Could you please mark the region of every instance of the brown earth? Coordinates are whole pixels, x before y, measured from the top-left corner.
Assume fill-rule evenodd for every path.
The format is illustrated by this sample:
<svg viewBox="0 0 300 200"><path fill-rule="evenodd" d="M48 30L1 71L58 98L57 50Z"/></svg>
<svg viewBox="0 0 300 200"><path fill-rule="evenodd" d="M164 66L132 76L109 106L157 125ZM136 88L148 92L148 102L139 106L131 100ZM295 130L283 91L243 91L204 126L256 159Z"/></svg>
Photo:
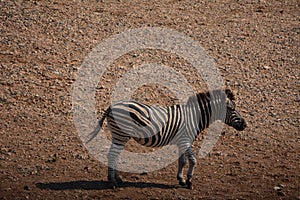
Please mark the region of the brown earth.
<svg viewBox="0 0 300 200"><path fill-rule="evenodd" d="M9 1L1 0L0 5L1 15L1 37L0 107L1 111L0 188L0 199L155 199L300 199L299 114L299 76L300 72L299 61L300 6L299 1L235 0L217 1L213 0L197 1L124 1ZM248 128L241 133L227 127L210 154L204 158L198 158L198 163L193 180L194 190L178 187L176 177L176 162L160 170L141 174L121 173L126 183L121 187L115 190L108 189L106 179L107 175L106 166L90 155L80 138L73 122L72 107L72 89L79 69L85 58L97 44L109 37L129 29L142 27L164 27L181 32L199 42L208 53L215 60L228 88L232 89L236 95L236 104L248 123ZM112 89L118 80L127 69L148 62L157 62L172 67L183 74L196 91L204 91L205 87L186 61L176 55L156 50L139 50L125 55L116 60L99 82L97 89L97 108L99 118L110 102ZM176 101L171 91L156 85L150 85L138 89L134 95L137 99L153 104L171 104ZM132 151L139 151L143 148L132 143L127 147ZM199 148L201 137L194 145L195 149Z"/></svg>

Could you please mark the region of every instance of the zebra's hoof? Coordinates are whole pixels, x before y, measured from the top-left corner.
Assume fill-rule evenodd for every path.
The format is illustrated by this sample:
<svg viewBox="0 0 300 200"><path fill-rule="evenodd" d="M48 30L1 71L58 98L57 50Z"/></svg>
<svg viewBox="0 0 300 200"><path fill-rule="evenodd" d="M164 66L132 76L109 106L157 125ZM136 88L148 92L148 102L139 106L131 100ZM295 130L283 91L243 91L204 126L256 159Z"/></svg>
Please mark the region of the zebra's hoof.
<svg viewBox="0 0 300 200"><path fill-rule="evenodd" d="M109 182L108 188L110 189L114 189L114 191L117 187L117 183L115 182L111 182L110 184Z"/></svg>
<svg viewBox="0 0 300 200"><path fill-rule="evenodd" d="M188 189L193 189L192 183L189 181L187 181L186 185Z"/></svg>
<svg viewBox="0 0 300 200"><path fill-rule="evenodd" d="M186 187L186 183L183 179L182 181L179 181L179 185L185 187Z"/></svg>

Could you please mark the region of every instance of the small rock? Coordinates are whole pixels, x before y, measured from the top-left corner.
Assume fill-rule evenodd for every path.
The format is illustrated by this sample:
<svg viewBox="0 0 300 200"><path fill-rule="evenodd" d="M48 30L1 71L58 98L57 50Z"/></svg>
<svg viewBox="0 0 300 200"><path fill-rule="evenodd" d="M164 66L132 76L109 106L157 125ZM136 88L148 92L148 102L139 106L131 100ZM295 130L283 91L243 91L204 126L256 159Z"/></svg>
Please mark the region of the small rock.
<svg viewBox="0 0 300 200"><path fill-rule="evenodd" d="M282 190L282 188L278 186L276 186L275 185L274 190L278 191Z"/></svg>
<svg viewBox="0 0 300 200"><path fill-rule="evenodd" d="M24 186L24 190L29 190L30 189L29 186L25 185L27 186Z"/></svg>
<svg viewBox="0 0 300 200"><path fill-rule="evenodd" d="M78 154L75 156L75 158L80 159L84 159L84 157L82 155Z"/></svg>
<svg viewBox="0 0 300 200"><path fill-rule="evenodd" d="M58 155L56 154L55 154L52 156L50 156L52 157L47 160L48 163L55 162L58 160Z"/></svg>

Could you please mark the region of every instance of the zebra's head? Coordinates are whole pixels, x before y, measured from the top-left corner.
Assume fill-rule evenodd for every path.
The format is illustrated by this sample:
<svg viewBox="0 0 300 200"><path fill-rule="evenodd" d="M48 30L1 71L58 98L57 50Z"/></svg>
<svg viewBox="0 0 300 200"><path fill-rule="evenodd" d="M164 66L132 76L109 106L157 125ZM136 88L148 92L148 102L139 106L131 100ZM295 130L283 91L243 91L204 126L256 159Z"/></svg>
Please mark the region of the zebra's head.
<svg viewBox="0 0 300 200"><path fill-rule="evenodd" d="M226 89L225 92L227 97L226 100L226 106L227 110L226 112L225 123L230 126L231 126L237 130L240 131L244 130L247 126L246 122L244 119L235 108L236 104L235 106L234 99L235 99L233 93L228 89Z"/></svg>

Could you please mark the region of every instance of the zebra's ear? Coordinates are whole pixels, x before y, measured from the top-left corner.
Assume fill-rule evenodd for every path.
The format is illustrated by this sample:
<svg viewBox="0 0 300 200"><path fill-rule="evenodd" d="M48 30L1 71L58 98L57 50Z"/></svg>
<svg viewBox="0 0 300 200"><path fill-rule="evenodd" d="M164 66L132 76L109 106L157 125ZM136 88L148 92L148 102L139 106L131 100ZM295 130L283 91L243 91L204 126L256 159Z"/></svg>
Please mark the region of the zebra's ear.
<svg viewBox="0 0 300 200"><path fill-rule="evenodd" d="M226 89L225 92L227 96L230 100L235 100L235 99L234 95L230 89Z"/></svg>

